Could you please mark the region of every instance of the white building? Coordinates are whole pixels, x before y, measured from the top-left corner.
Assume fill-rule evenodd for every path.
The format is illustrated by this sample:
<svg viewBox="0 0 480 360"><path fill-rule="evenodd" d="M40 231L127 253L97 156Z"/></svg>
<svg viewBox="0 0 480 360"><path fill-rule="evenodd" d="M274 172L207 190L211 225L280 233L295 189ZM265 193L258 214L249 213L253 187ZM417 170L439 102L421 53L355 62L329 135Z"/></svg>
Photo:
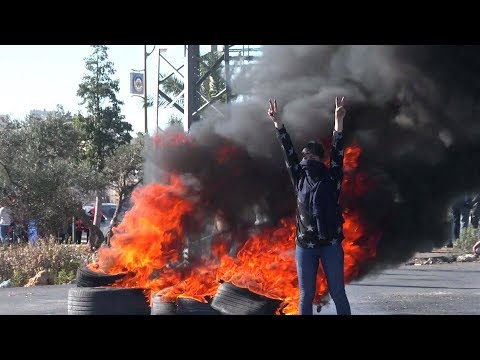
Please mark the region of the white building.
<svg viewBox="0 0 480 360"><path fill-rule="evenodd" d="M5 125L7 121L8 118L9 120L9 116L4 114L0 114L0 127L6 126Z"/></svg>
<svg viewBox="0 0 480 360"><path fill-rule="evenodd" d="M46 111L45 109L43 110L39 110L35 109L30 111L30 116L31 116L44 120L46 120L48 115L54 113L54 111Z"/></svg>

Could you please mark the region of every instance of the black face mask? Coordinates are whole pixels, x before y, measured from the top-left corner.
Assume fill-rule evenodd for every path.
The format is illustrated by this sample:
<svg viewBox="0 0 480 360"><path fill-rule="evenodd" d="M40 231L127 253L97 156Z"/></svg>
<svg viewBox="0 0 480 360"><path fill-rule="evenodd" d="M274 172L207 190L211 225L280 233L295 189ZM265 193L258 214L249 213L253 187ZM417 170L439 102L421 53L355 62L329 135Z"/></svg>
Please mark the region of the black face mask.
<svg viewBox="0 0 480 360"><path fill-rule="evenodd" d="M309 167L319 167L321 163L323 166L323 162L318 160L306 159L302 159L301 164L301 165Z"/></svg>
<svg viewBox="0 0 480 360"><path fill-rule="evenodd" d="M315 177L323 177L328 170L324 163L321 161L303 159L300 163L300 166L307 172L308 176Z"/></svg>

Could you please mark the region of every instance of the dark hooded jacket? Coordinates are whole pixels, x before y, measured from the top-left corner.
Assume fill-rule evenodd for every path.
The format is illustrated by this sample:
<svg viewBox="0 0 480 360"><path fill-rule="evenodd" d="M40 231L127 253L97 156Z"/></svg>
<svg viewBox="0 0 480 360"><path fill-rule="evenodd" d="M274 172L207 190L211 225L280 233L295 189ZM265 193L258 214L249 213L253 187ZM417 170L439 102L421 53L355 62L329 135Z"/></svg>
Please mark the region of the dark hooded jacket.
<svg viewBox="0 0 480 360"><path fill-rule="evenodd" d="M329 168L321 162L310 160L299 161L289 135L283 126L278 132L278 138L284 151L287 167L294 185L297 198L296 233L296 243L300 246L307 248L315 248L319 246L333 244L344 239L342 226L343 222L342 210L339 204L339 198L343 176L343 160L344 150L342 133L334 131L333 134Z"/></svg>

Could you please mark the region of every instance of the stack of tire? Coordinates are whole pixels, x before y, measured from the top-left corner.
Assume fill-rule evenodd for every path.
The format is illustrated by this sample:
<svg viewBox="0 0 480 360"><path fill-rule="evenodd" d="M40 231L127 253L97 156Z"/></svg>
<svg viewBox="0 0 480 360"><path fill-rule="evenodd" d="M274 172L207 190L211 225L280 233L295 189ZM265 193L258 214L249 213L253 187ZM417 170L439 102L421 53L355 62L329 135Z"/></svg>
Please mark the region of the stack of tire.
<svg viewBox="0 0 480 360"><path fill-rule="evenodd" d="M248 289L239 287L229 282L223 282L218 289L211 303L212 308L224 315L275 315L280 312L281 300L269 298L252 292Z"/></svg>
<svg viewBox="0 0 480 360"><path fill-rule="evenodd" d="M149 299L145 296L145 290L138 288L128 288L110 287L116 281L124 277L126 273L112 275L93 271L86 267L82 267L77 270L76 282L77 286L70 289L68 295L68 315L149 315L151 311L149 303Z"/></svg>
<svg viewBox="0 0 480 360"><path fill-rule="evenodd" d="M202 302L195 299L188 298L182 297L177 298L175 302L170 301L165 299L163 296L157 293L152 296L152 300L151 315L222 315L218 311L212 308L209 303Z"/></svg>
<svg viewBox="0 0 480 360"><path fill-rule="evenodd" d="M176 302L170 302L158 294L153 294L151 313L153 315L274 315L281 314L281 307L282 301L278 299L274 299L254 293L247 289L239 287L229 282L223 282L219 287L215 295L211 301L207 303L201 302L193 299L180 297Z"/></svg>

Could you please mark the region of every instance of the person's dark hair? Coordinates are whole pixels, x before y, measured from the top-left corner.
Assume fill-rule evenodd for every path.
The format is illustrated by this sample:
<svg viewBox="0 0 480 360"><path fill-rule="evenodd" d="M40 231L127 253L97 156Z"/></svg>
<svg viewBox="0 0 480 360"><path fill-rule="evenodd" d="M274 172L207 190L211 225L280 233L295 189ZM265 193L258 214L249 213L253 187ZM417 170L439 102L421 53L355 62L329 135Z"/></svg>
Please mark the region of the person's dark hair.
<svg viewBox="0 0 480 360"><path fill-rule="evenodd" d="M324 150L323 146L319 143L315 141L311 141L306 144L302 151L302 155L310 154L318 156L323 159L324 154Z"/></svg>

